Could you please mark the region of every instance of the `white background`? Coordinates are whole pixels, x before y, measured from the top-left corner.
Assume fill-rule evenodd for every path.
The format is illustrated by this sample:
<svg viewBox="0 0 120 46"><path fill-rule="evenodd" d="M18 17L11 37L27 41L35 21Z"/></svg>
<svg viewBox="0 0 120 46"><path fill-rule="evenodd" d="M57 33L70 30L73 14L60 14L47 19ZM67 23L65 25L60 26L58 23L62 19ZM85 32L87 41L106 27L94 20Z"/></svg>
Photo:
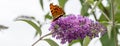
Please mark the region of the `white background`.
<svg viewBox="0 0 120 46"><path fill-rule="evenodd" d="M2 30L0 33L0 46L31 46L38 38L39 37L34 37L35 32L34 28L33 28L29 25L24 22L18 21L20 22L15 22L14 19L18 16L25 15L29 16L33 16L37 18L37 20L39 20L43 23L44 23L43 16L44 18L43 14L44 16L48 11L49 13L49 3L51 3L47 1L49 0L44 0L44 5L45 3L44 8L45 8L43 12L41 9L41 7L39 1L40 0L0 0L0 24L5 25L9 27L10 28L6 30ZM69 0L66 4L65 10L66 14L74 14L78 15L80 12L81 6L79 2L79 0ZM101 46L101 44L99 40L98 39L98 38L94 39L93 39L89 45L90 46ZM49 32L51 32L48 29L50 24L46 24L48 25L44 25L42 28L43 32L44 30L43 35L44 35L48 33ZM44 41L40 41L37 45L36 43L36 46L49 46L49 44ZM57 0L52 0L50 1L54 3L54 4L58 4ZM59 45L62 46L67 46L67 44L61 45L63 44L58 43L61 41L57 40L57 43L61 44ZM75 45L79 46L79 44L75 44L74 46L77 46Z"/></svg>

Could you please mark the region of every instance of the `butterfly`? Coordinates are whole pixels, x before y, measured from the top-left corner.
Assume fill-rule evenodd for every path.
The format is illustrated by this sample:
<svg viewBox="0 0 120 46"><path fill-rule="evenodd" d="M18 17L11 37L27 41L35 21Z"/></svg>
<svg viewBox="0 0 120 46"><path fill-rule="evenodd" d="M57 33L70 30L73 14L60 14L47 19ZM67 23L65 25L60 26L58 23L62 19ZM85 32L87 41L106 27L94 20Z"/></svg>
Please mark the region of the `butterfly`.
<svg viewBox="0 0 120 46"><path fill-rule="evenodd" d="M57 20L59 18L65 14L64 10L59 6L57 5L53 5L53 3L50 3L50 10L52 14L53 17L53 21Z"/></svg>

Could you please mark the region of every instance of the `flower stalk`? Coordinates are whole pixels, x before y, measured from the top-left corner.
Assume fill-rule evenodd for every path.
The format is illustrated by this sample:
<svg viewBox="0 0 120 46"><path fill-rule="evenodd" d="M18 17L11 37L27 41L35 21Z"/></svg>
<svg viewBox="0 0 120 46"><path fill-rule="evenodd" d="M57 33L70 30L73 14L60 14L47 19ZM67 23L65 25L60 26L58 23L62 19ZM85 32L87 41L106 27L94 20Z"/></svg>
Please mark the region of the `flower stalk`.
<svg viewBox="0 0 120 46"><path fill-rule="evenodd" d="M111 14L112 20L111 18L112 22L113 30L115 42L114 40L115 43L115 46L118 46L118 42L117 35L117 31L115 29L115 21L114 8L114 0L111 0Z"/></svg>
<svg viewBox="0 0 120 46"><path fill-rule="evenodd" d="M52 33L53 32L49 33L41 37L35 42L32 44L32 46L36 46L34 45L36 44L45 37L46 37L52 34Z"/></svg>

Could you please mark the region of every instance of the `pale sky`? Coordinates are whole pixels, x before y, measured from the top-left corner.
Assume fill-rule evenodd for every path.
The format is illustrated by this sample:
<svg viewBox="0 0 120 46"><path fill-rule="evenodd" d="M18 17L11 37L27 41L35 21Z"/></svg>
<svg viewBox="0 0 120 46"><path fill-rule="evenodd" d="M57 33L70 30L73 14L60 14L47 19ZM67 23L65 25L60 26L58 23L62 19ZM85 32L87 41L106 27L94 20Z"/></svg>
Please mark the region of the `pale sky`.
<svg viewBox="0 0 120 46"><path fill-rule="evenodd" d="M45 18L43 18L46 13L49 12L49 3L51 3L46 0L44 0L44 5L45 3L44 7L45 7L44 11L41 10L41 6L40 5L39 0L0 0L0 24L4 25L9 27L10 28L6 30L2 30L0 33L0 46L31 46L31 44L33 44L38 38L39 37L34 37L35 31L32 27L24 22L18 21L20 22L15 22L14 19L18 16L25 15L29 16L33 16L37 18L37 20L41 20L39 21L44 22L43 19ZM81 6L79 2L79 0L69 0L66 4L66 6L64 10L65 10L66 14L74 14L78 15L80 12ZM99 40L98 39L100 38L97 38L93 39L89 45L90 46L102 46ZM48 29L50 25L51 24L47 24L43 26L42 29L44 31L43 34L44 35L48 33L49 32L51 32ZM40 41L37 45L36 43L36 46L49 46L49 44L44 41ZM58 3L57 0L52 0L54 1L50 1L56 4ZM62 44L59 46L67 46L67 44L62 45ZM54 39L55 40L60 44L59 42L61 41ZM79 46L79 44L75 44L74 46Z"/></svg>

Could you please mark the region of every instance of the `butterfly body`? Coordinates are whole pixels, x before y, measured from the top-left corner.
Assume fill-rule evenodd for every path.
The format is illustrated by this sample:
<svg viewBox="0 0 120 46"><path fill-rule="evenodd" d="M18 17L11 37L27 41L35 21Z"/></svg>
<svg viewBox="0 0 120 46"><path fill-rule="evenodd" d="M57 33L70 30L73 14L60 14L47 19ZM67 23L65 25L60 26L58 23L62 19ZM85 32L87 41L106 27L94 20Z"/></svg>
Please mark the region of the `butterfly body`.
<svg viewBox="0 0 120 46"><path fill-rule="evenodd" d="M53 17L53 21L57 20L57 19L65 14L64 10L60 7L57 5L53 5L53 3L50 4L50 9Z"/></svg>

